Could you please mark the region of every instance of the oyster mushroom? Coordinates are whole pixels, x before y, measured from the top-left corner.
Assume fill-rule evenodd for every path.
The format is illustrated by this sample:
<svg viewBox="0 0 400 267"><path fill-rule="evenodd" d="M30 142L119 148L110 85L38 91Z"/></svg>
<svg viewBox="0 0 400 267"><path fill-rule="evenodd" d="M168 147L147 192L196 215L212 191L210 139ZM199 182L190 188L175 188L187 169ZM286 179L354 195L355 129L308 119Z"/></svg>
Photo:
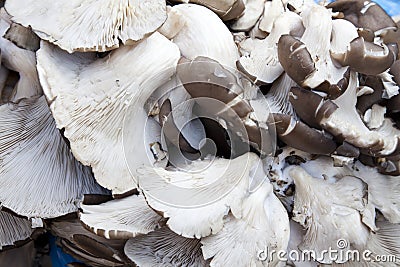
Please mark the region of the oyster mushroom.
<svg viewBox="0 0 400 267"><path fill-rule="evenodd" d="M28 217L51 218L77 211L77 205L84 194L108 194L108 192L96 183L89 168L82 166L72 155L67 145L56 128L54 120L48 107L45 98L41 96L21 100L17 103L10 103L0 106L0 117L2 122L0 126L0 168L0 185L2 189L0 193L0 204L20 215Z"/></svg>
<svg viewBox="0 0 400 267"><path fill-rule="evenodd" d="M332 21L331 15L330 11L321 6L315 5L303 11L301 15L305 30L299 41L291 36L283 36L279 39L278 48L279 59L283 67L289 76L297 83L301 86L313 89L317 88L319 90L329 90L331 86L338 85L345 75L347 68L343 67L336 67L330 56L330 50L338 51L342 51L351 40L358 36L356 29L351 23L347 23L341 20ZM347 26L346 27L343 35L343 25ZM299 71L296 66L301 66Z"/></svg>
<svg viewBox="0 0 400 267"><path fill-rule="evenodd" d="M128 159L128 163L138 166L155 162L150 150L150 146L155 140L145 145L144 136L147 115L143 107L147 99L155 90L172 76L179 58L179 51L177 47L163 36L156 32L146 39L134 46L125 46L112 52L107 57L96 60L93 55L83 54L75 54L71 55L42 41L41 48L37 53L39 77L59 129L65 128L65 135L71 143L72 152L83 164L92 166L95 177L100 184L113 190L113 194L121 194L138 187L133 179L125 162L122 136L125 116L127 116L125 123L125 141L134 143L136 147L126 146L125 152L133 157ZM130 165L133 176L136 169ZM158 74L156 79L150 78Z"/></svg>
<svg viewBox="0 0 400 267"><path fill-rule="evenodd" d="M213 235L201 239L203 255L207 259L211 259L210 266L255 266L260 263L259 251L267 253L273 249L277 251L286 250L288 245L290 232L288 216L285 209L282 204L273 193L272 185L264 181L264 183L244 200L241 205L231 209L232 214L228 215L224 220L224 225L221 231ZM261 262L262 266L280 266L279 259L270 259L270 262Z"/></svg>
<svg viewBox="0 0 400 267"><path fill-rule="evenodd" d="M237 31L247 31L251 29L256 23L262 14L263 13L264 5L265 0L246 0L245 3L245 10L242 16L239 17L230 27L232 30Z"/></svg>
<svg viewBox="0 0 400 267"><path fill-rule="evenodd" d="M1 60L1 64L9 70L17 72L19 76L18 82L12 90L10 100L15 101L24 98L28 98L42 93L42 89L40 86L38 76L36 69L36 57L34 52L19 48L18 46L3 37L0 38ZM3 36L7 32L11 25L10 16L5 12L4 8L0 8L0 35Z"/></svg>
<svg viewBox="0 0 400 267"><path fill-rule="evenodd" d="M143 195L133 195L120 199L116 199L97 205L81 205L82 212L80 214L80 220L93 232L108 239L127 239L142 234L146 234L160 227L162 217L150 208L145 201Z"/></svg>
<svg viewBox="0 0 400 267"><path fill-rule="evenodd" d="M381 73L385 71L390 68L393 63L395 59L395 55L389 49L386 45L382 44L382 46L369 42L366 42L362 37L358 37L351 42L348 50L344 53L331 53L332 58L343 66L349 66L355 71L368 75L376 75Z"/></svg>
<svg viewBox="0 0 400 267"><path fill-rule="evenodd" d="M274 22L273 27L269 36L262 40L252 39L247 39L240 43L239 46L242 56L238 62L238 69L242 71L255 81L259 81L263 83L271 83L279 77L283 73L284 69L281 65L278 59L278 48L277 44L280 37L285 34L291 34L295 36L301 36L303 32L303 25L300 16L292 12L288 11L278 17Z"/></svg>
<svg viewBox="0 0 400 267"><path fill-rule="evenodd" d="M176 233L188 238L199 238L216 233L222 229L224 222L223 218L227 215L230 209L234 205L238 205L246 196L250 183L250 178L254 175L255 169L259 164L259 159L254 153L248 153L231 160L221 158L209 159L205 159L201 161L195 161L183 170L166 170L162 168L144 168L139 170L138 180L147 202L154 209L163 213L163 217L168 218L167 224L170 229ZM203 204L205 200L207 205Z"/></svg>
<svg viewBox="0 0 400 267"><path fill-rule="evenodd" d="M294 180L296 187L293 215L294 214L293 220L298 222L308 230L300 246L300 250L314 250L317 256L315 260L324 263L331 264L333 260L322 253L322 250L330 248L337 248L345 250L351 249L349 247L338 247L337 242L342 239L354 246L359 248L364 246L368 239L370 232L369 228L363 224L361 214L366 208L364 202L367 193L365 184L359 178L349 177L342 178L335 182L331 182L320 179L314 178L302 168L298 166L291 167L290 174ZM345 257L337 259L337 263L345 262L350 259ZM323 224L323 228L318 226ZM347 255L343 252L342 256ZM313 199L319 199L315 202ZM329 198L325 197L329 194Z"/></svg>
<svg viewBox="0 0 400 267"><path fill-rule="evenodd" d="M295 221L300 221L308 229L302 245L307 244L306 247L313 244L321 249L329 246L329 241L336 243L332 248L339 248L338 240L345 240L346 247L340 247L340 249L352 248L361 251L368 249L372 255L384 255L397 254L399 247L396 230L399 226L379 218L375 219L375 208L383 210L386 216L390 214L389 218L393 219L394 214L398 214L398 208L389 203L392 198L385 198L379 191L386 191L385 196L390 195L396 200L398 192L395 185L390 180L384 179L380 174L377 180L376 170L371 172L372 168L366 167L359 163L355 164L354 168L346 167L333 167L333 161L326 158L320 158L301 164L301 167L290 167L289 172L295 180L296 185L295 206ZM353 214L357 214L357 209L360 214L363 227L356 227L359 235L350 237L348 231L353 223L360 224L359 220L356 215L353 222L346 226ZM360 200L360 189L365 187L355 186L358 182L350 180L357 177L368 184L368 196L364 195ZM305 195L315 189L315 195L318 201L312 201ZM321 222L326 217L330 223L335 223L333 229ZM345 187L338 187L341 182L349 184ZM300 177L308 177L309 181L300 180ZM331 235L339 235L337 241ZM355 201L350 201L346 197L355 198ZM386 183L378 183L383 178ZM322 204L323 200L332 204ZM355 206L365 206L361 210ZM341 216L342 223L337 222ZM319 236L323 236L325 240L320 239ZM323 229L317 225L324 225ZM349 190L348 194L342 191ZM328 193L330 198L325 198ZM340 208L334 207L341 204ZM323 185L325 189L318 187ZM349 207L354 210L351 213ZM316 253L317 257L322 255ZM382 201L387 201L384 205ZM309 205L309 208L304 208Z"/></svg>
<svg viewBox="0 0 400 267"><path fill-rule="evenodd" d="M61 48L71 53L74 51L106 51L119 47L120 41L125 44L140 40L150 33L154 32L166 20L166 6L165 1L159 0L152 0L144 2L138 1L133 1L129 2L123 1L91 2L80 1L68 2L60 2L55 5L52 1L47 0L38 2L36 1L9 1L5 5L7 12L11 14L13 21L26 27L31 26L34 31L41 39L49 41L57 45ZM20 7L25 5L25 9Z"/></svg>
<svg viewBox="0 0 400 267"><path fill-rule="evenodd" d="M197 57L201 56L210 58L217 61L222 64L234 68L236 65L236 60L238 60L239 56L233 37L226 25L210 10L203 6L192 4L182 4L171 7L168 12L169 16L166 23L177 23L180 30L176 31L175 27L166 27L160 32L168 37L172 36L172 41L179 47L182 56L188 59L193 60Z"/></svg>
<svg viewBox="0 0 400 267"><path fill-rule="evenodd" d="M292 88L292 93L290 100L299 116L308 123L316 124L332 134L332 135L341 139L361 149L365 149L369 153L383 155L388 155L394 152L397 147L398 141L397 135L393 136L391 132L389 133L387 128L380 128L376 130L370 130L361 119L356 110L357 93L358 81L356 73L352 72L350 76L349 84L347 89L341 96L334 100L324 100L313 92L297 88ZM312 103L309 107L301 106L302 101L307 94L309 100L313 99ZM309 108L314 116L306 113Z"/></svg>
<svg viewBox="0 0 400 267"><path fill-rule="evenodd" d="M140 266L146 267L183 266L193 266L204 267L209 266L208 261L204 260L201 249L200 250L201 245L200 240L191 238L186 238L178 235L166 227L154 231L146 235L138 236L128 240L124 249L126 255L134 262Z"/></svg>

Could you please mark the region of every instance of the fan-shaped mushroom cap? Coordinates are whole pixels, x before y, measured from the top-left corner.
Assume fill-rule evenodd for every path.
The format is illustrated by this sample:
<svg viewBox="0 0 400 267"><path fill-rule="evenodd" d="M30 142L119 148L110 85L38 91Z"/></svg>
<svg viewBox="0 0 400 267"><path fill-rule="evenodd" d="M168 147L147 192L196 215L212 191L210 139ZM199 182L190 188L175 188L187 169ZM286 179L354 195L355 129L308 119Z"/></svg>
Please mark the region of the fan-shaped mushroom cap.
<svg viewBox="0 0 400 267"><path fill-rule="evenodd" d="M125 116L128 116L124 130L125 140L134 140L136 147L126 147L126 154L133 156L131 163L136 166L143 164L150 164L147 154L151 155L150 146L145 147L144 142L145 123L147 116L143 107L147 99L155 89L167 81L173 74L179 58L179 48L157 32L134 46L125 46L112 52L107 57L97 60L90 55L84 54L75 54L71 55L51 45L42 42L42 47L37 53L40 79L46 95L51 104L50 106L58 128L65 128L65 135L70 141L72 151L79 161L86 165L91 165L97 181L117 194L136 188L136 184L130 174L124 158L123 141L123 128ZM130 169L134 174L135 168Z"/></svg>
<svg viewBox="0 0 400 267"><path fill-rule="evenodd" d="M283 264L276 258L270 262L261 260L259 256L261 252L267 253L273 249L277 251L286 249L288 245L290 232L289 227L289 219L286 211L279 199L273 194L272 185L265 181L256 191L251 193L243 200L242 204L232 209L232 215L228 215L225 219L224 226L220 232L211 236L201 239L203 255L207 259L212 258L210 266L280 266Z"/></svg>
<svg viewBox="0 0 400 267"><path fill-rule="evenodd" d="M208 261L204 260L200 246L201 246L200 240L191 238L186 238L178 235L166 227L151 232L146 235L138 236L127 241L124 250L126 255L134 262L140 266L145 267L162 267L185 266L190 266L205 267L209 266Z"/></svg>
<svg viewBox="0 0 400 267"><path fill-rule="evenodd" d="M75 160L66 144L57 130L44 96L21 100L17 103L11 103L0 106L0 137L0 185L2 189L0 193L0 201L2 205L23 216L30 217L52 218L77 211L77 205L84 194L107 194L108 192L96 183L89 168L83 166Z"/></svg>
<svg viewBox="0 0 400 267"><path fill-rule="evenodd" d="M154 230L159 227L162 217L150 208L145 201L143 195L133 195L120 199L112 200L102 204L96 205L81 205L82 211L80 214L80 220L92 231L96 234L104 237L108 239L127 239L142 234L146 234Z"/></svg>
<svg viewBox="0 0 400 267"><path fill-rule="evenodd" d="M32 226L29 220L23 218L17 217L11 214L4 211L0 211L0 251L5 247L11 246L15 246L20 241L25 241L30 237L33 232Z"/></svg>
<svg viewBox="0 0 400 267"><path fill-rule="evenodd" d="M232 160L220 158L211 159L200 161L195 161L184 170L166 170L162 168L145 168L140 170L139 182L147 201L152 208L163 213L164 217L168 219L167 224L172 231L189 238L194 237L200 238L217 232L221 230L223 226L223 217L228 214L231 207L236 205L240 205L247 193L250 185L250 179L255 175L257 168L261 166L260 160L254 153L248 153Z"/></svg>
<svg viewBox="0 0 400 267"><path fill-rule="evenodd" d="M197 57L202 56L210 58L217 61L222 64L234 68L239 57L238 51L232 35L226 26L217 15L207 8L196 4L183 4L174 6L170 9L169 14L176 16L180 16L180 18L175 18L182 25L180 31L174 36L172 41L179 47L182 56L188 59L194 60Z"/></svg>
<svg viewBox="0 0 400 267"><path fill-rule="evenodd" d="M332 263L332 260L322 253L322 250L330 248L347 250L351 247L338 247L338 240L344 240L353 246L359 247L363 247L367 241L369 236L369 230L363 223L361 219L361 214L366 208L367 190L366 185L360 179L348 176L335 182L314 178L301 167L296 166L291 167L290 174L294 179L296 188L293 215L293 219L298 222L306 228L307 232L300 247L301 250L307 249L315 252L317 256L316 260L322 263ZM336 259L338 263L347 261L346 254L342 253L344 257Z"/></svg>
<svg viewBox="0 0 400 267"><path fill-rule="evenodd" d="M31 0L26 1L18 0L6 2L5 8L11 15L13 21L21 24L26 27L30 26L41 39L47 40L57 45L68 52L79 51L105 51L113 49L119 46L120 41L125 44L133 41L137 41L143 38L148 34L154 32L166 20L166 3L162 0L151 0L143 2L138 0L130 1L115 0L103 1L85 1L79 0L54 2L50 0L35 1Z"/></svg>

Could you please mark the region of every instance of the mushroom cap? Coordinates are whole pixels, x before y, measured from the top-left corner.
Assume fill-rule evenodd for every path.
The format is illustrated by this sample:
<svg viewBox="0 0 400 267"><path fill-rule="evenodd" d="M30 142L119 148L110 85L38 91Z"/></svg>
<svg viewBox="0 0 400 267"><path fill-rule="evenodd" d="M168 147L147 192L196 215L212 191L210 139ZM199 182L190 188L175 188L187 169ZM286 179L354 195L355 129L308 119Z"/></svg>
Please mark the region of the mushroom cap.
<svg viewBox="0 0 400 267"><path fill-rule="evenodd" d="M81 205L82 212L80 214L80 220L92 231L96 234L104 237L108 239L127 239L142 234L146 234L160 227L160 221L163 218L150 208L145 201L143 195L133 195L120 199L116 199L97 205Z"/></svg>
<svg viewBox="0 0 400 267"><path fill-rule="evenodd" d="M244 12L230 27L232 30L237 31L247 31L251 29L256 23L262 14L263 13L264 5L265 0L247 0L245 3L245 8Z"/></svg>
<svg viewBox="0 0 400 267"><path fill-rule="evenodd" d="M145 235L138 236L130 239L127 242L124 249L126 255L134 262L140 266L147 267L162 267L185 266L192 266L205 267L209 266L208 261L204 260L202 253L200 240L191 238L186 238L176 234L166 227L156 230Z"/></svg>
<svg viewBox="0 0 400 267"><path fill-rule="evenodd" d="M162 0L150 0L145 2L136 0L132 1L113 0L105 1L85 1L79 0L55 2L48 0L37 1L31 0L25 1L19 0L6 2L5 8L11 15L13 21L21 24L26 27L30 26L41 39L47 40L57 45L61 48L69 52L78 51L107 51L118 47L120 42L127 43L140 40L150 33L154 32L166 19L166 3ZM25 5L25 9L20 7Z"/></svg>
<svg viewBox="0 0 400 267"><path fill-rule="evenodd" d="M194 60L197 57L201 56L210 58L219 62L220 64L235 68L236 62L239 58L238 50L230 31L217 15L207 8L196 4L182 4L171 7L171 12L176 12L181 15L184 25L180 31L175 35L172 41L179 47L182 56L188 59Z"/></svg>
<svg viewBox="0 0 400 267"><path fill-rule="evenodd" d="M295 182L296 188L293 215L293 219L298 222L306 228L307 232L300 247L301 250L310 250L315 251L319 262L324 263L332 263L333 259L329 259L328 255L321 254L323 250L330 248L344 250L350 249L350 246L342 247L338 247L338 240L344 240L353 246L364 246L368 240L369 230L362 222L361 213L367 209L365 201L367 192L366 186L360 179L348 176L339 180L334 182L330 182L326 180L314 178L301 167L297 166L292 166L289 172ZM340 253L341 257L337 258L337 263L344 262L348 260L345 253Z"/></svg>
<svg viewBox="0 0 400 267"><path fill-rule="evenodd" d="M388 69L393 63L395 59L395 55L389 49L386 45L382 44L382 46L370 42L366 42L362 37L358 37L351 42L349 47L347 51L343 53L338 53L332 52L331 54L332 58L338 62L343 66L350 66L354 70L361 73L368 75L376 75L383 72Z"/></svg>
<svg viewBox="0 0 400 267"><path fill-rule="evenodd" d="M211 259L210 266L259 266L266 266L263 261L260 265L260 260L259 256L260 252L267 253L273 249L277 251L286 249L288 245L290 232L288 215L284 207L277 197L273 194L272 185L265 181L257 189L248 195L236 209L232 209L232 213L226 217L223 229L219 232L215 234L201 239L203 255L207 259ZM272 266L280 266L279 260L275 258L268 262Z"/></svg>
<svg viewBox="0 0 400 267"><path fill-rule="evenodd" d="M2 122L0 126L0 185L2 189L0 193L0 201L2 206L6 207L20 215L28 217L53 218L79 210L77 204L82 198L84 194L108 194L108 191L101 187L95 182L90 169L81 165L73 156L59 132L55 127L55 122L47 105L45 96L22 100L17 103L11 103L0 106L0 117Z"/></svg>
<svg viewBox="0 0 400 267"><path fill-rule="evenodd" d="M199 161L195 161L182 170L166 170L162 168L142 168L139 177L139 183L149 205L154 209L163 213L163 217L168 218L167 224L171 230L185 237L191 238L194 237L198 238L214 234L221 230L224 223L223 218L229 211L231 207L238 205L243 201L249 189L250 183L250 179L257 176L257 168L261 166L259 157L252 153L247 153L232 160L220 158L211 159Z"/></svg>
<svg viewBox="0 0 400 267"><path fill-rule="evenodd" d="M179 48L163 36L157 32L134 46L125 46L111 52L109 56L97 60L92 55L76 53L72 55L42 41L42 48L37 52L38 60L38 70L43 89L48 100L58 128L65 128L65 135L71 143L72 152L83 164L92 166L95 177L100 184L113 190L113 194L120 194L136 188L136 183L130 172L134 173L138 165L152 163L147 155L151 156L150 147L145 145L145 134L152 134L145 129L147 115L143 107L148 97L161 85L167 81L173 74L179 58ZM125 148L125 154L123 142L127 142ZM125 156L129 166L125 163ZM132 142L137 145L132 146Z"/></svg>
<svg viewBox="0 0 400 267"><path fill-rule="evenodd" d="M334 152L337 146L335 142L330 138L323 133L318 131L299 121L297 121L290 116L285 114L280 114L276 113L272 114L273 120L273 125L275 125L277 134L281 140L291 147L313 154L326 154L328 155Z"/></svg>

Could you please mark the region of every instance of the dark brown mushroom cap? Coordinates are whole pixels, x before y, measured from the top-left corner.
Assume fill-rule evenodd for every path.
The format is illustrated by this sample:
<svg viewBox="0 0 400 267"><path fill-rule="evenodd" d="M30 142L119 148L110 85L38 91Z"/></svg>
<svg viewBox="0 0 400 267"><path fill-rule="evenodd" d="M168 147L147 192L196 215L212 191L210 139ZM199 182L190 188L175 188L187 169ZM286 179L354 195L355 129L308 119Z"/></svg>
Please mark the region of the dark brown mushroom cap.
<svg viewBox="0 0 400 267"><path fill-rule="evenodd" d="M202 97L215 99L227 104L234 100L244 91L237 83L237 78L234 73L226 69L216 61L205 57L198 57L194 60L192 62L182 58L177 68L177 74L187 92L191 95L192 98L202 98ZM230 106L238 115L239 117L243 118L252 111L251 106L245 101L237 101L234 105ZM221 75L217 77L216 73L220 73Z"/></svg>
<svg viewBox="0 0 400 267"><path fill-rule="evenodd" d="M334 152L336 148L336 143L330 138L325 135L321 132L314 129L299 121L295 121L291 116L284 114L273 113L272 115L277 134L281 140L291 147L313 154L321 154L328 155Z"/></svg>
<svg viewBox="0 0 400 267"><path fill-rule="evenodd" d="M302 120L312 127L317 129L321 129L320 123L322 119L330 116L337 108L335 104L329 100L324 100L324 98L317 94L309 90L297 87L292 87L290 92L289 99L297 114Z"/></svg>
<svg viewBox="0 0 400 267"><path fill-rule="evenodd" d="M381 73L388 69L393 64L395 57L393 53L386 45L380 46L376 44L370 42L366 42L362 37L358 37L353 40L350 44L350 46L345 53L337 53L331 52L331 57L343 66L350 66L354 70L361 73L369 75L376 75Z"/></svg>
<svg viewBox="0 0 400 267"><path fill-rule="evenodd" d="M370 108L375 104L382 102L382 97L384 89L384 86L381 79L375 76L365 76L360 79L360 85L363 86L367 86L373 89L374 90L372 94L368 94L360 96L357 99L357 103L356 107L358 111L362 114L364 114L366 110Z"/></svg>
<svg viewBox="0 0 400 267"><path fill-rule="evenodd" d="M313 60L311 56L304 43L289 35L282 35L278 42L278 58L281 64L285 71L297 84L302 85L306 78L316 71L315 65Z"/></svg>
<svg viewBox="0 0 400 267"><path fill-rule="evenodd" d="M382 7L375 3L367 0L342 0L333 2L327 5L327 8L331 8L335 12L340 12L344 14L344 19L348 20L353 23L357 27L362 28L366 28L370 29L374 32L381 29L392 27L396 27L396 25L392 18L386 13Z"/></svg>

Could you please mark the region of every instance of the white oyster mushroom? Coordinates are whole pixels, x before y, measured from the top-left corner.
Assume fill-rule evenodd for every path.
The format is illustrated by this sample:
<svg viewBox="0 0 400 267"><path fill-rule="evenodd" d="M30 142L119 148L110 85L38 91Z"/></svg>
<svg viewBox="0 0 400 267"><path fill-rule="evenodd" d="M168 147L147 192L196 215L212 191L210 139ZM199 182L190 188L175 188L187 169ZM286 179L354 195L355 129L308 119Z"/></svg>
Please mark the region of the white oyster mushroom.
<svg viewBox="0 0 400 267"><path fill-rule="evenodd" d="M181 237L166 227L162 228L154 231L146 235L138 236L128 240L125 246L124 251L128 258L129 258L138 265L144 267L162 267L185 266L207 267L209 265L208 261L204 260L200 246L200 240L196 239Z"/></svg>
<svg viewBox="0 0 400 267"><path fill-rule="evenodd" d="M265 0L249 0L245 1L245 9L244 14L231 25L230 28L235 31L247 31L251 29L256 23L262 14L263 13L264 5Z"/></svg>
<svg viewBox="0 0 400 267"><path fill-rule="evenodd" d="M389 222L398 224L400 221L400 184L399 177L393 176L385 175L378 173L376 169L371 167L365 166L359 162L356 162L355 167L353 173L354 176L358 177L368 184L368 201L377 209L382 213Z"/></svg>
<svg viewBox="0 0 400 267"><path fill-rule="evenodd" d="M162 217L149 207L144 199L143 195L133 195L120 199L116 199L97 205L81 205L82 212L80 214L80 220L92 231L96 234L104 237L108 239L127 239L142 234L146 234L160 227L160 222Z"/></svg>
<svg viewBox="0 0 400 267"><path fill-rule="evenodd" d="M213 59L224 65L228 66L232 68L236 68L236 62L240 56L232 35L227 27L215 13L203 6L192 4L181 4L172 7L168 13L175 17L170 19L177 21L179 27L182 27L178 33L172 38L173 41L179 48L183 57L193 60L197 57L202 56ZM170 32L165 35L170 36L174 34Z"/></svg>
<svg viewBox="0 0 400 267"><path fill-rule="evenodd" d="M292 12L289 11L284 13L275 20L272 30L269 36L262 40L248 38L239 44L240 51L242 55L238 63L238 67L244 72L254 79L266 83L271 83L279 77L284 71L279 61L278 56L277 44L281 35L288 34L301 35L303 28L300 16Z"/></svg>
<svg viewBox="0 0 400 267"><path fill-rule="evenodd" d="M258 157L252 153L248 153L231 160L222 158L208 159L195 161L184 170L166 170L162 168L143 168L139 176L139 184L144 194L149 205L154 209L163 213L164 217L168 219L167 224L171 230L185 237L189 238L194 237L199 238L216 233L222 229L224 223L223 219L232 207L241 203L245 197L249 190L250 180L260 162Z"/></svg>
<svg viewBox="0 0 400 267"><path fill-rule="evenodd" d="M141 1L137 0L129 1L119 0L97 1L88 1L78 0L53 2L52 0L43 0L39 1L29 0L27 1L20 0L8 1L5 5L6 10L11 14L13 21L21 24L26 27L30 26L40 38L52 42L68 52L79 51L105 51L119 47L120 40L124 44L140 40L150 33L154 32L166 20L166 3L162 0L155 0Z"/></svg>
<svg viewBox="0 0 400 267"><path fill-rule="evenodd" d="M4 211L0 211L0 251L5 247L10 246L14 246L16 242L26 240L30 237L33 232L33 230L29 221L29 220L23 218L17 217L11 214Z"/></svg>
<svg viewBox="0 0 400 267"><path fill-rule="evenodd" d="M34 52L22 49L3 37L0 38L1 59L1 63L8 69L19 73L19 81L14 89L10 100L15 101L24 98L28 98L42 93L36 69L36 57ZM3 36L11 25L10 16L5 11L3 7L0 11L0 35Z"/></svg>
<svg viewBox="0 0 400 267"><path fill-rule="evenodd" d="M357 75L354 71L350 73L350 78L348 87L344 93L336 99L332 101L338 108L330 115L322 119L320 123L323 128L336 136L340 135L344 140L357 147L369 149L373 152L382 155L388 155L396 149L398 142L398 135L391 135L391 132L381 126L381 128L375 130L371 130L366 126L357 112L356 108L358 81Z"/></svg>
<svg viewBox="0 0 400 267"><path fill-rule="evenodd" d="M282 0L273 0L271 1L265 1L263 12L263 14L260 20L259 29L265 32L270 33L271 33L275 20L283 13L285 12L285 8L283 3Z"/></svg>
<svg viewBox="0 0 400 267"><path fill-rule="evenodd" d="M342 27L345 22L341 21L333 23L331 11L322 6L314 5L313 6L305 10L301 14L302 20L304 24L305 30L303 35L300 40L306 47L315 65L315 71L305 79L302 85L311 88L316 88L324 82L327 81L330 85L337 84L343 77L348 67L336 67L330 56L331 42L331 37L334 45L332 49L341 51L346 48L357 35L356 27L348 22L344 31Z"/></svg>
<svg viewBox="0 0 400 267"><path fill-rule="evenodd" d="M300 250L312 250L316 253L315 258L318 262L331 264L333 261L322 251L330 248L347 250L351 248L350 244L356 248L363 248L369 237L370 233L370 229L362 222L360 213L365 210L365 202L367 199L367 190L366 186L360 179L348 176L342 178L334 183L321 179L314 178L310 175L300 166L291 167L290 174L294 179L296 187L293 215L294 214L293 220L299 223L307 229L303 242L300 246ZM342 247L338 246L338 240L344 239L350 245ZM348 261L344 252L342 257L338 257L337 263Z"/></svg>
<svg viewBox="0 0 400 267"><path fill-rule="evenodd" d="M240 206L232 210L232 215L228 215L224 220L224 226L222 230L216 234L206 237L201 240L204 257L211 260L210 266L284 266L284 262L280 262L278 258L264 260L261 256L262 252L267 253L274 251L286 250L288 245L290 232L288 215L285 209L273 192L272 186L268 182L264 182L260 187L245 198Z"/></svg>
<svg viewBox="0 0 400 267"><path fill-rule="evenodd" d="M143 107L147 99L157 87L168 81L174 72L180 55L178 47L157 32L134 46L125 46L112 52L106 57L97 60L91 55L77 53L72 55L42 41L42 48L37 52L39 77L59 129L65 128L65 135L71 143L72 152L83 164L91 166L98 182L102 185L113 190L113 194L121 194L137 187L133 176L137 167L146 164L150 165L152 161L145 155L151 155L150 144L144 144L144 129L147 115ZM130 171L125 161L123 142L123 134L129 145L125 146L125 154Z"/></svg>
<svg viewBox="0 0 400 267"><path fill-rule="evenodd" d="M1 205L20 215L28 217L51 218L61 216L78 210L78 203L84 194L107 194L108 192L96 183L89 168L82 166L74 157L57 129L53 118L44 96L21 100L17 103L10 103L0 106L0 137L0 188L1 186L0 199Z"/></svg>

